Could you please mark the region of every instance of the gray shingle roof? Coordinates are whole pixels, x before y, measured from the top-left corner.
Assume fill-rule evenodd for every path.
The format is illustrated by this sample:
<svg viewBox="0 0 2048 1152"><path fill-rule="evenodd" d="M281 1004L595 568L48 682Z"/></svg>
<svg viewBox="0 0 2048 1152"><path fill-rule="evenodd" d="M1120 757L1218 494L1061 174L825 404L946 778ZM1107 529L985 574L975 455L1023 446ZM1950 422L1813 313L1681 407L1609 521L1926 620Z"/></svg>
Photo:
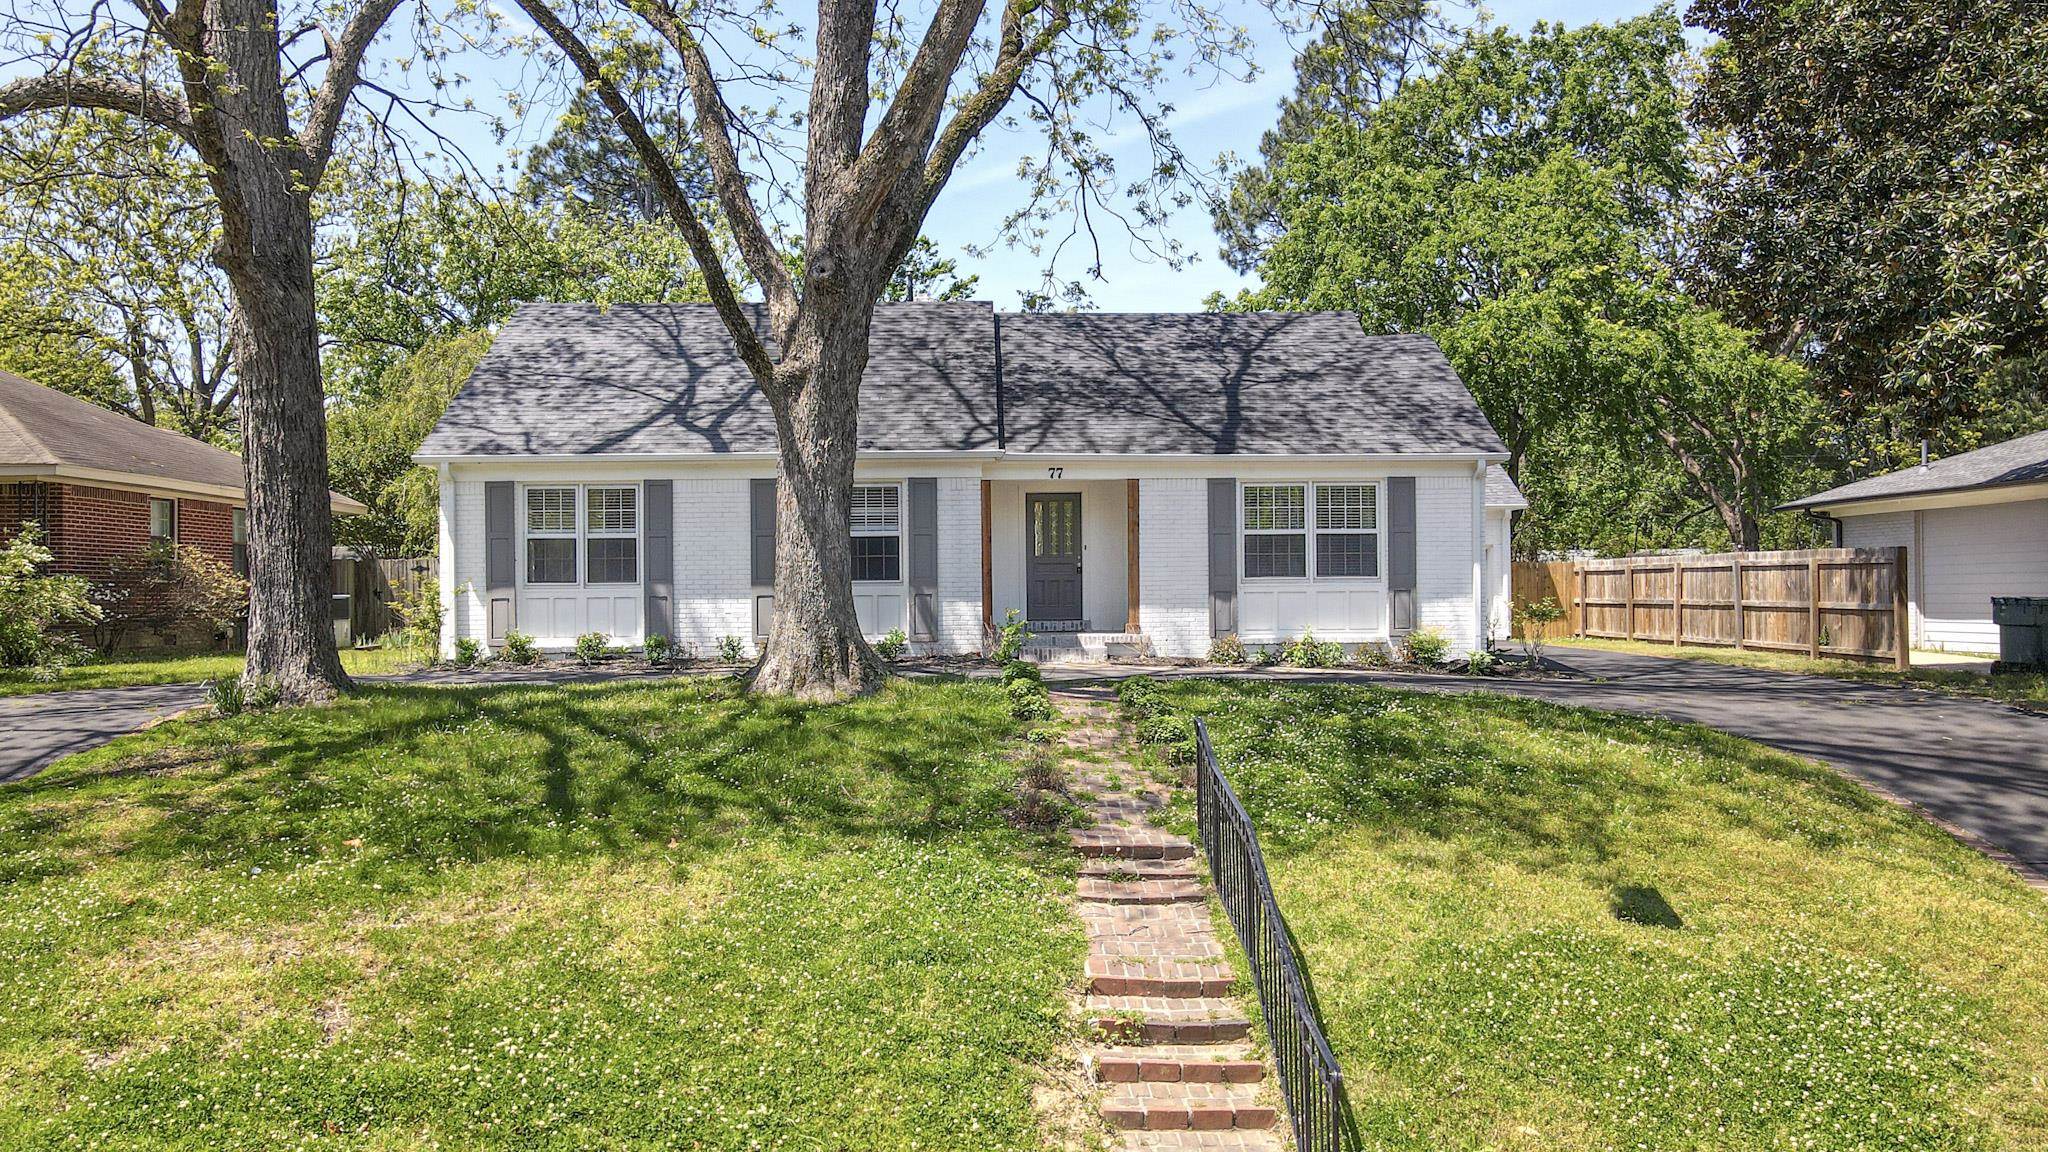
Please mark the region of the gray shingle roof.
<svg viewBox="0 0 2048 1152"><path fill-rule="evenodd" d="M418 452L424 456L551 454L676 454L774 451L773 416L711 305L596 305L544 303L522 305L504 327ZM874 450L995 448L993 312L986 302L945 302L881 307L875 316L859 421L860 448ZM764 309L752 307L756 329L764 328Z"/></svg>
<svg viewBox="0 0 2048 1152"><path fill-rule="evenodd" d="M997 447L997 329L1001 344L1002 424L1009 450L1057 453L1499 453L1504 447L1439 349L1425 336L1367 336L1349 313L996 315L983 301L881 305L876 314L861 402L861 448L872 450L944 451ZM771 415L709 305L614 306L531 304L518 309L420 450L422 456L637 453L670 454L770 451L775 447Z"/></svg>
<svg viewBox="0 0 2048 1152"><path fill-rule="evenodd" d="M1367 336L1351 313L1314 312L1239 314L1021 314L1001 317L1005 426L1011 450L1052 452L1262 454L1502 452L1505 448L1434 341L1419 335Z"/></svg>
<svg viewBox="0 0 2048 1152"><path fill-rule="evenodd" d="M2042 431L1962 454L1847 484L1780 505L1781 509L1799 509L2027 483L2048 482L2048 431Z"/></svg>
<svg viewBox="0 0 2048 1152"><path fill-rule="evenodd" d="M1487 507L1505 507L1513 509L1528 508L1528 501L1503 466L1495 464L1489 466L1486 474L1484 502Z"/></svg>

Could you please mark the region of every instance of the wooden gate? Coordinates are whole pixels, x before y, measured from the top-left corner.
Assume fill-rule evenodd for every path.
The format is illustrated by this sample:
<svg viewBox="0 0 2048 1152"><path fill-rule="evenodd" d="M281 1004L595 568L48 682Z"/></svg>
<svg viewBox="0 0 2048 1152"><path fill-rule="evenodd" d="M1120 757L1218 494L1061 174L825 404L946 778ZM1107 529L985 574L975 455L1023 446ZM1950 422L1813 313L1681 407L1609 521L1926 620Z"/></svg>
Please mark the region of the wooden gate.
<svg viewBox="0 0 2048 1152"><path fill-rule="evenodd" d="M379 558L362 555L349 558L336 565L337 569L346 569L349 573L346 585L337 580L337 591L348 590L350 632L353 643L363 645L405 625L398 611L418 590L422 582L435 574L437 567L435 557Z"/></svg>
<svg viewBox="0 0 2048 1152"><path fill-rule="evenodd" d="M1684 556L1643 556L1573 562L1574 635L1671 643L1802 652L1808 655L1891 661L1903 669L1911 662L1906 549L1825 549Z"/></svg>

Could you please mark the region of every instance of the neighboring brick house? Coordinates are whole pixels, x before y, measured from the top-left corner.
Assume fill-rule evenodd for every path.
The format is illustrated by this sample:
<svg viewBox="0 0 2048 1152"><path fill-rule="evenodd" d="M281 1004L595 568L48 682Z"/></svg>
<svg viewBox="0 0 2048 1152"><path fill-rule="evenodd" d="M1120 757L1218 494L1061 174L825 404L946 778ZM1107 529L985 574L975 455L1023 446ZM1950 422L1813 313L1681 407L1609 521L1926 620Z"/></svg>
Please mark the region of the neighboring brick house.
<svg viewBox="0 0 2048 1152"><path fill-rule="evenodd" d="M0 370L0 545L13 539L25 522L40 522L57 572L100 578L118 555L140 551L154 538L168 538L199 549L239 572L244 571L245 491L241 457L191 438L145 424ZM333 504L336 513L359 514L368 510L361 503L336 495Z"/></svg>
<svg viewBox="0 0 2048 1152"><path fill-rule="evenodd" d="M1504 636L1511 512L1526 505L1501 467L1508 452L1441 351L1424 335L1367 335L1355 314L1000 314L979 301L884 304L874 318L863 386L851 524L855 612L869 637L901 630L919 652L974 652L1013 609L1032 621L1033 655L1203 655L1222 633L1267 646L1304 634L1356 646L1435 627L1462 653ZM706 653L727 637L758 642L770 620L777 510L775 422L710 306L529 304L517 310L414 458L440 472L440 565L445 647L464 637L497 647L513 629L560 649L590 630L629 644L656 632Z"/></svg>

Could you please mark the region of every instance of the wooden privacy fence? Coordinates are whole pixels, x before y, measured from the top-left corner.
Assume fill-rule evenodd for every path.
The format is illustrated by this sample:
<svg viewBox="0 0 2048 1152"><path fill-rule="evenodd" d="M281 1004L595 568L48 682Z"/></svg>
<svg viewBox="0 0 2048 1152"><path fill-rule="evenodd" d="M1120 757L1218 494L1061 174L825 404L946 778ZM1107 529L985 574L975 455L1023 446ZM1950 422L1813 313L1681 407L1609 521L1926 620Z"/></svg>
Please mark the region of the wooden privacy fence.
<svg viewBox="0 0 2048 1152"><path fill-rule="evenodd" d="M347 619L346 643L367 644L404 625L397 610L416 593L422 581L436 574L435 557L380 558L337 551L334 563L337 625Z"/></svg>
<svg viewBox="0 0 2048 1152"><path fill-rule="evenodd" d="M1891 661L1901 668L1909 667L1910 651L1906 549L1825 549L1682 556L1642 556L1572 562L1573 635L1671 643L1802 652L1808 655Z"/></svg>
<svg viewBox="0 0 2048 1152"><path fill-rule="evenodd" d="M1524 605L1552 599L1564 609L1565 615L1555 622L1539 626L1518 617L1512 621L1512 634L1519 639L1528 639L1531 628L1540 630L1542 640L1555 639L1577 635L1579 615L1576 597L1577 584L1574 564L1569 561L1518 561L1511 566L1512 604L1518 609Z"/></svg>

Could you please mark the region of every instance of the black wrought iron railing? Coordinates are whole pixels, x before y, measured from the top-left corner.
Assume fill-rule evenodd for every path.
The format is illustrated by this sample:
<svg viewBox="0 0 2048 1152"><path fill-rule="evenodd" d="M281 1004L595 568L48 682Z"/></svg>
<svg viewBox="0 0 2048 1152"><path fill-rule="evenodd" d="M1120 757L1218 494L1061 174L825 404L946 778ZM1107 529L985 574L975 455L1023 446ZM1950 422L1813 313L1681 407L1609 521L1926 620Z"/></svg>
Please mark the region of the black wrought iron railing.
<svg viewBox="0 0 2048 1152"><path fill-rule="evenodd" d="M1253 824L1220 768L1204 722L1195 720L1197 801L1200 837L1219 900L1223 904L1248 961L1299 1152L1338 1152L1346 1146L1348 1129L1342 1072L1322 1030L1302 969L1272 888Z"/></svg>

